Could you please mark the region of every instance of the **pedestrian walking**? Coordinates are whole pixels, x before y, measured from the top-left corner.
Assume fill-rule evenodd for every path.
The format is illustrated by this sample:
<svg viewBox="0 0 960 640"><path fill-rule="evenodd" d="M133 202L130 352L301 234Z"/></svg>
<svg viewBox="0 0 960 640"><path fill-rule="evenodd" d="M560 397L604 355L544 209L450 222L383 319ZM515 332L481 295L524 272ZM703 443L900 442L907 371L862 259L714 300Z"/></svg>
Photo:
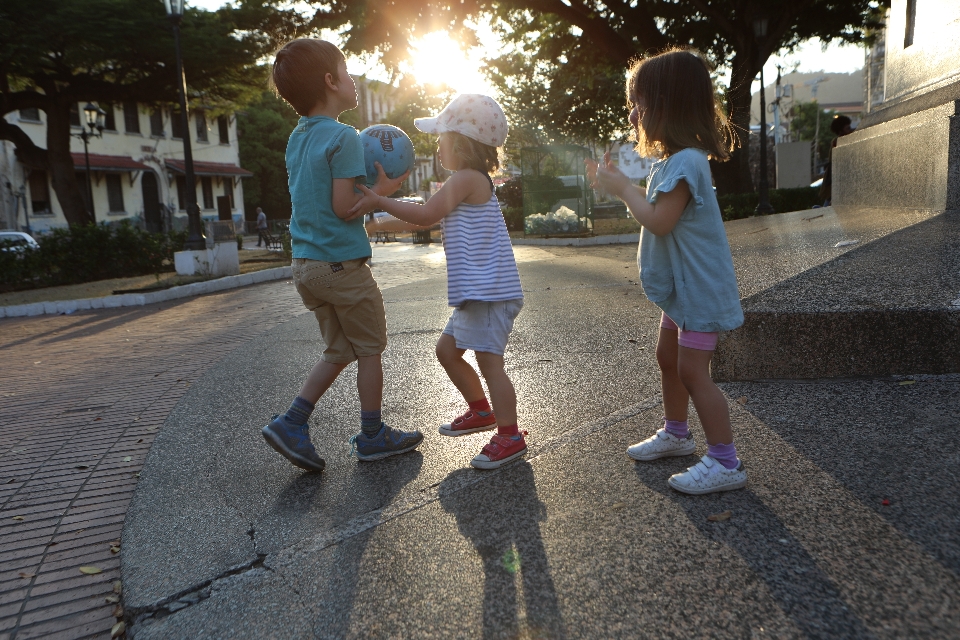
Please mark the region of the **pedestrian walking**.
<svg viewBox="0 0 960 640"><path fill-rule="evenodd" d="M515 320L523 305L523 294L511 242L489 173L499 167L498 150L506 141L508 125L501 106L489 96L462 93L435 117L415 119L415 126L423 132L438 134L438 154L442 167L454 173L424 205L385 198L359 184L365 195L350 212L359 216L378 208L404 221L427 227L441 220L448 279L448 303L454 310L436 345L436 356L470 408L464 414L439 428L440 434L454 437L497 428L497 432L470 464L479 469L494 469L526 453L525 432L518 429L515 389L504 369L504 353ZM486 398L477 372L462 356L472 349L490 392L490 402Z"/></svg>
<svg viewBox="0 0 960 640"><path fill-rule="evenodd" d="M709 68L699 52L676 49L639 61L630 70L626 89L631 110L628 119L635 133L641 157L658 156L644 189L633 185L605 153L602 164L587 159L587 173L590 183L622 199L642 227L638 260L641 282L648 298L662 310L657 352L660 369L664 410L663 426L651 437L628 448L628 456L639 461L694 454L697 445L688 427L687 403L691 398L706 435L707 452L697 464L669 478L668 485L687 494L702 494L741 488L746 485L746 473L735 449L726 398L710 377L709 367L720 331L736 329L744 320L731 254L712 182L709 160L727 161L735 137L718 106Z"/></svg>
<svg viewBox="0 0 960 640"><path fill-rule="evenodd" d="M419 431L405 432L389 427L382 419L383 370L381 356L388 342L383 297L367 263L372 251L361 219L347 213L360 198L353 185L366 175L362 145L357 130L336 120L341 113L358 107L356 87L346 68L345 56L334 44L316 39L297 39L286 44L276 55L272 77L278 92L301 116L287 143L286 161L293 212L290 223L293 281L306 307L315 313L326 348L285 415L277 416L261 431L269 444L298 467L320 472L326 464L317 454L308 434L308 421L320 398L349 363L358 361L357 384L360 403L360 433L349 439L360 461L376 460L414 450L424 438ZM387 194L393 193L408 175L390 180L378 165L378 178L372 192Z"/></svg>
<svg viewBox="0 0 960 640"><path fill-rule="evenodd" d="M257 218L258 240L257 248L261 246L261 240L264 244L269 249L269 238L267 234L268 224L266 215L260 207L257 207Z"/></svg>

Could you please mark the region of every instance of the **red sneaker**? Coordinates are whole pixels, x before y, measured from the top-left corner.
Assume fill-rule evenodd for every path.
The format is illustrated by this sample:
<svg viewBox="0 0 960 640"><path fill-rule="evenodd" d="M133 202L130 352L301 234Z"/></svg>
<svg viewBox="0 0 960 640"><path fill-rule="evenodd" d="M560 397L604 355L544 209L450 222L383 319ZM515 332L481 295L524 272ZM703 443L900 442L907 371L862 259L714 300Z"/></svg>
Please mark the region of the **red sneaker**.
<svg viewBox="0 0 960 640"><path fill-rule="evenodd" d="M466 413L453 420L452 423L443 424L439 429L440 434L454 437L492 429L496 427L496 419L492 410L487 416L482 416L478 413L468 409Z"/></svg>
<svg viewBox="0 0 960 640"><path fill-rule="evenodd" d="M527 432L523 431L517 436L508 436L494 435L491 440L471 462L472 466L479 469L495 469L507 463L524 455L527 450L524 438Z"/></svg>

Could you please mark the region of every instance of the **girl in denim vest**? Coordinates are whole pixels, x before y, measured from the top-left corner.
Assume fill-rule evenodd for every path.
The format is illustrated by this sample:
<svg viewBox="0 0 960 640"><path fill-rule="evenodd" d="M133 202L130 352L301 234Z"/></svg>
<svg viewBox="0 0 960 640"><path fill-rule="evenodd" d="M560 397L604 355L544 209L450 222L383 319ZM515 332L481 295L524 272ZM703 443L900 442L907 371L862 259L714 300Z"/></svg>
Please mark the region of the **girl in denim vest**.
<svg viewBox="0 0 960 640"><path fill-rule="evenodd" d="M687 403L691 398L706 435L707 452L697 464L669 478L668 485L687 494L701 494L744 488L747 475L734 447L727 400L710 377L709 365L721 331L734 330L744 322L732 259L712 181L708 158L727 160L735 138L717 103L708 65L698 53L688 50L673 50L637 62L630 71L627 87L629 121L638 139L637 151L643 156L659 156L649 175L646 189L634 186L605 153L602 164L587 159L587 174L593 186L622 199L642 227L638 261L645 295L662 310L657 352L665 416L663 427L649 438L628 448L629 457L641 461L694 454L697 446L687 424Z"/></svg>

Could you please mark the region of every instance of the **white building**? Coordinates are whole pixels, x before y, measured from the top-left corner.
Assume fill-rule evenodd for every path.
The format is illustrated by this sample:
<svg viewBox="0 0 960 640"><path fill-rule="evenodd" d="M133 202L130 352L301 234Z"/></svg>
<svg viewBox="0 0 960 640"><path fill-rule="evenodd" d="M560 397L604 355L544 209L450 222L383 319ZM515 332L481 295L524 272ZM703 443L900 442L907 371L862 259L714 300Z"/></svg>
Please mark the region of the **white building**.
<svg viewBox="0 0 960 640"><path fill-rule="evenodd" d="M94 214L98 223L128 220L147 229L157 231L186 226L184 161L179 111L176 107L153 107L130 102L119 105L99 104L107 113L103 136L89 140L90 179ZM203 218L243 220L243 197L241 179L253 175L240 167L236 123L233 114L207 118L206 110L196 109L190 112L189 130L191 137L198 204ZM14 144L0 140L0 228L22 229L28 226L34 233L68 225L54 192L48 172L23 166L16 158ZM38 109L25 109L5 115L7 121L18 126L40 147L46 147L46 115ZM71 141L71 150L81 191L86 198L86 163L83 141L75 137ZM72 134L81 133L82 105L78 104L71 115Z"/></svg>

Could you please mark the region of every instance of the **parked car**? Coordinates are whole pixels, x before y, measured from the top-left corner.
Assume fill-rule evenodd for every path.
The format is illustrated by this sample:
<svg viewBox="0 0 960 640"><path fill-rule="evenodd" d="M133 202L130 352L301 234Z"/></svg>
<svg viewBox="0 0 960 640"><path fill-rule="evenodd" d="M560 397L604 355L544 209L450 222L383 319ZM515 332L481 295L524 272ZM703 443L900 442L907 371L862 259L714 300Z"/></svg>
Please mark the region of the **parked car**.
<svg viewBox="0 0 960 640"><path fill-rule="evenodd" d="M5 251L11 251L21 253L28 249L39 249L39 246L35 239L27 233L15 231L0 231L0 250Z"/></svg>

